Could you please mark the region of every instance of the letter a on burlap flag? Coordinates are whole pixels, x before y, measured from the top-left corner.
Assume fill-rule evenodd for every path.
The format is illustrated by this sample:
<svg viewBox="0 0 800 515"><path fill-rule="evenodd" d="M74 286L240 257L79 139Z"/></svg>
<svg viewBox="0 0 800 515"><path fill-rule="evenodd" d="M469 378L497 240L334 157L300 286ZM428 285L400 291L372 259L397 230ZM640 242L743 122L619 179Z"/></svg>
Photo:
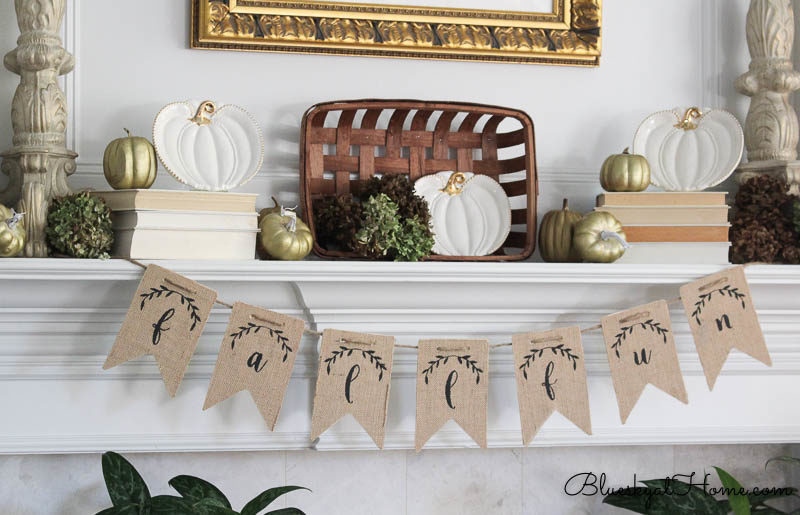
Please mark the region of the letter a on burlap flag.
<svg viewBox="0 0 800 515"><path fill-rule="evenodd" d="M744 271L744 267L738 266L685 285L680 290L681 298L695 342L696 348L710 389L712 389L731 350L735 348L771 367L772 363L758 319Z"/></svg>
<svg viewBox="0 0 800 515"><path fill-rule="evenodd" d="M625 423L629 415L647 384L651 384L683 402L688 404L688 398L681 373L672 331L667 303L663 299L655 302L603 317L601 322L613 383L617 398L622 422Z"/></svg>
<svg viewBox="0 0 800 515"><path fill-rule="evenodd" d="M487 448L488 372L488 340L453 340L439 339L437 340L420 340L418 347L418 367L416 387L416 418L415 447L418 453L428 440L449 420L454 420L482 448Z"/></svg>
<svg viewBox="0 0 800 515"><path fill-rule="evenodd" d="M184 277L156 265L148 265L127 313L121 329L103 367L107 369L146 354L152 354L155 358L170 396L174 396L180 384L217 296L216 292Z"/></svg>
<svg viewBox="0 0 800 515"><path fill-rule="evenodd" d="M394 337L350 332L328 329L323 332L315 394L313 402L311 440L315 439L346 414L351 414L364 428L379 448L383 448L393 361Z"/></svg>
<svg viewBox="0 0 800 515"><path fill-rule="evenodd" d="M512 344L516 374L523 445L528 445L541 427L554 411L558 411L585 432L591 435L591 426L587 383L580 329L576 327L566 327L548 331L514 335L512 339Z"/></svg>
<svg viewBox="0 0 800 515"><path fill-rule="evenodd" d="M303 320L236 301L219 353L203 409L208 408L245 389L249 392L270 429L274 429L300 345L305 325Z"/></svg>

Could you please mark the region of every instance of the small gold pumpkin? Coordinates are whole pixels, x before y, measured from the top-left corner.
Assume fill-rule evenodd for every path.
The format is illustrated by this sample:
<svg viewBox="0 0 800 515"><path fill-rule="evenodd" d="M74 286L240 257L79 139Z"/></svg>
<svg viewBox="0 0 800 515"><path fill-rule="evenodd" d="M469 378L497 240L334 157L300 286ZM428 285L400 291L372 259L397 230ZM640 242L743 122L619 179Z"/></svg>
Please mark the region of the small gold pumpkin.
<svg viewBox="0 0 800 515"><path fill-rule="evenodd" d="M576 251L572 243L575 224L583 217L580 213L570 210L568 206L568 200L564 198L562 209L549 211L543 218L539 231L539 246L543 260L547 262L581 262L581 257Z"/></svg>
<svg viewBox="0 0 800 515"><path fill-rule="evenodd" d="M18 256L24 250L26 236L24 224L22 219L23 215L0 204L0 258L5 258Z"/></svg>
<svg viewBox="0 0 800 515"><path fill-rule="evenodd" d="M609 156L602 165L600 179L603 189L610 192L638 192L643 191L650 185L650 167L646 158L642 155L630 154L627 148L622 153Z"/></svg>
<svg viewBox="0 0 800 515"><path fill-rule="evenodd" d="M300 218L282 214L282 208L273 196L274 207L263 209L259 215L259 226L261 230L258 240L257 251L262 258L272 258L282 260L301 260L311 252L313 245L313 236L309 228Z"/></svg>
<svg viewBox="0 0 800 515"><path fill-rule="evenodd" d="M124 129L128 136L111 141L106 148L103 161L104 176L113 189L147 189L154 183L157 173L157 163L155 150L151 143L145 138L132 136L128 129Z"/></svg>
<svg viewBox="0 0 800 515"><path fill-rule="evenodd" d="M595 211L584 216L576 225L574 230L573 243L577 251L585 261L599 263L612 263L621 257L629 246L626 241L626 236L619 221L611 213L600 211Z"/></svg>

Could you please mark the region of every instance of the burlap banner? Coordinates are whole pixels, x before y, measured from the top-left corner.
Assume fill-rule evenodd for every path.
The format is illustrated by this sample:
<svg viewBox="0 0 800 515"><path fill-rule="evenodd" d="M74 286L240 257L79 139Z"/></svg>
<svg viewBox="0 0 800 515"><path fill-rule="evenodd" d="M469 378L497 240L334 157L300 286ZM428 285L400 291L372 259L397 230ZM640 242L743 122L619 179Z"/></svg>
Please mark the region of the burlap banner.
<svg viewBox="0 0 800 515"><path fill-rule="evenodd" d="M203 408L205 410L243 390L248 390L271 431L274 429L303 335L305 324L303 320L236 301L218 356L215 368Z"/></svg>
<svg viewBox="0 0 800 515"><path fill-rule="evenodd" d="M107 369L146 354L152 354L155 358L170 396L174 396L180 384L217 296L216 292L198 283L156 265L148 265L127 313L121 329L103 367Z"/></svg>
<svg viewBox="0 0 800 515"><path fill-rule="evenodd" d="M713 389L716 380L731 350L735 348L770 366L772 363L753 303L743 267L739 266L704 278L681 287L680 293L709 389Z"/></svg>
<svg viewBox="0 0 800 515"><path fill-rule="evenodd" d="M488 389L488 353L489 349L487 340L456 340L437 339L419 341L416 392L416 418L415 447L418 453L426 443L448 420L452 419L477 443L483 448L487 447L486 429L487 423Z"/></svg>
<svg viewBox="0 0 800 515"><path fill-rule="evenodd" d="M652 303L633 308L604 317L601 322L614 388L616 393L622 422L625 423L631 411L640 397L646 385L650 383L683 402L688 404L688 399L680 369L670 322L669 310L666 301L660 300Z"/></svg>
<svg viewBox="0 0 800 515"><path fill-rule="evenodd" d="M383 448L393 361L394 337L342 331L329 329L323 332L312 415L311 440L315 439L347 413L351 414L364 428L379 448Z"/></svg>
<svg viewBox="0 0 800 515"><path fill-rule="evenodd" d="M558 411L585 432L591 435L591 426L587 384L580 330L578 327L565 327L542 332L535 332L513 335L512 341L522 433L522 445L528 445L541 427L554 411Z"/></svg>

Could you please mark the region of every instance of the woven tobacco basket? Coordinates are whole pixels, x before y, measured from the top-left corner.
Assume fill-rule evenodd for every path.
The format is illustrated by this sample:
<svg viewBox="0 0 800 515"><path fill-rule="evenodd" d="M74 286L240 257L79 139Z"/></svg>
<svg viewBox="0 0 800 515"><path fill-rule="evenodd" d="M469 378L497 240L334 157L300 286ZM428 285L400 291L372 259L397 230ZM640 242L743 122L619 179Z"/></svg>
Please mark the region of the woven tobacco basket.
<svg viewBox="0 0 800 515"><path fill-rule="evenodd" d="M311 107L304 115L301 130L300 159L301 181L300 195L306 221L315 235L312 200L323 195L357 193L364 182L375 174L404 174L413 182L423 176L442 171L471 172L490 176L499 182L512 202L512 231L500 249L491 256L431 256L427 259L441 261L518 261L530 257L535 250L538 184L537 180L533 123L527 114L519 110L478 104L408 100L357 100L321 103ZM363 259L353 253L324 249L315 242L314 252L321 257ZM515 128L506 132L497 132L501 125Z"/></svg>

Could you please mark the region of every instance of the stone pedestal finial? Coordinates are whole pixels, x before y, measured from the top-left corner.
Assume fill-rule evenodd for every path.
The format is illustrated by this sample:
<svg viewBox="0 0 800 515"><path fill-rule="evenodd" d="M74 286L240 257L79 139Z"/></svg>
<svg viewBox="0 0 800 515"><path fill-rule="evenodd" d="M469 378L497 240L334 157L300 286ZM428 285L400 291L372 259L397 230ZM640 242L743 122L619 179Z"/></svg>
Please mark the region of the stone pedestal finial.
<svg viewBox="0 0 800 515"><path fill-rule="evenodd" d="M57 81L58 77L74 70L74 58L63 48L59 33L64 14L66 0L14 0L20 33L17 47L4 57L4 67L21 77L12 105L13 148L2 154L1 172L9 176L9 187L0 193L0 203L16 205L16 211L24 213L27 236L24 257L44 257L48 255L45 234L47 208L52 198L70 193L66 178L75 171L76 154L65 147L65 133L67 122L67 104L65 96Z"/></svg>
<svg viewBox="0 0 800 515"><path fill-rule="evenodd" d="M796 194L800 185L800 163L797 159L797 148L799 135L798 118L789 100L789 95L800 87L800 74L792 68L791 56L794 37L794 15L790 0L751 0L746 23L746 35L751 58L750 70L738 78L735 84L737 91L752 98L745 125L745 140L749 162L741 166L737 172L740 183L757 174L769 174L783 177L791 186Z"/></svg>

